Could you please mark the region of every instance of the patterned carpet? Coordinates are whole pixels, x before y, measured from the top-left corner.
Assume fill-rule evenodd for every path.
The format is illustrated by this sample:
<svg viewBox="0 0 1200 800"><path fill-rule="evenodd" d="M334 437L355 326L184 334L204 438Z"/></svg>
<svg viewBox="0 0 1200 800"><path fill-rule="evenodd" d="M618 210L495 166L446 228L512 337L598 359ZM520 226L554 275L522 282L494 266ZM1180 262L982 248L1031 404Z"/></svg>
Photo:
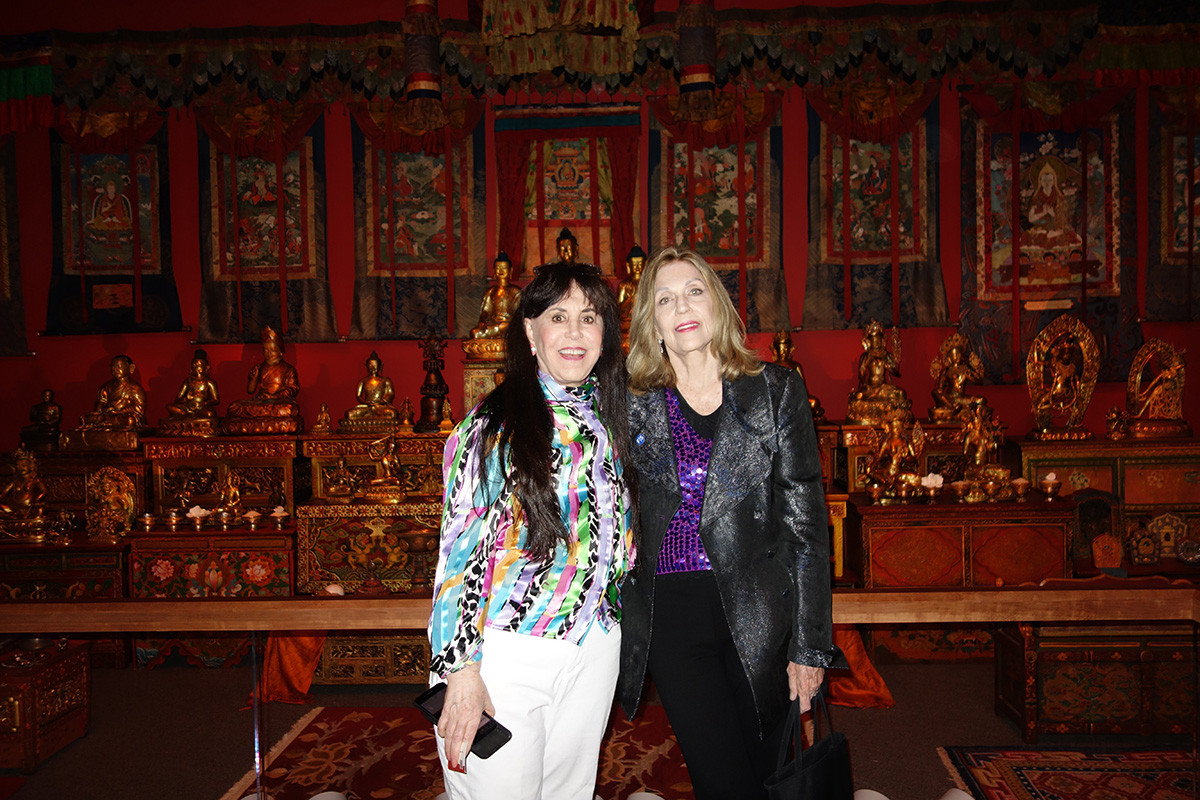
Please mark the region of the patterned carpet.
<svg viewBox="0 0 1200 800"><path fill-rule="evenodd" d="M1060 748L1027 746L1019 748L967 747L938 748L943 760L962 788L978 800L1193 800L1198 796L1193 754L1189 751L1157 749L1085 750L1065 750Z"/></svg>
<svg viewBox="0 0 1200 800"><path fill-rule="evenodd" d="M307 800L321 791L340 791L352 800L431 800L444 790L431 725L413 708L317 708L305 716L272 748L264 776L264 792L274 800ZM603 747L596 793L605 800L617 800L637 791L652 791L669 800L693 800L691 785L681 755L662 708L654 705L645 707L636 724L629 723L618 709L614 709L611 726ZM254 775L251 771L221 798L236 800L254 792Z"/></svg>

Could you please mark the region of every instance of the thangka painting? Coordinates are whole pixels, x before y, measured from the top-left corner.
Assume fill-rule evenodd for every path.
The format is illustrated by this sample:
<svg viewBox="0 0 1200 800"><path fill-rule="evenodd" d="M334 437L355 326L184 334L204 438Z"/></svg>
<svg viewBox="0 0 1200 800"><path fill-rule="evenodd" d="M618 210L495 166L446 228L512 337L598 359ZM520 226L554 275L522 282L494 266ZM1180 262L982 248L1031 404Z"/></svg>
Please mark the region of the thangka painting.
<svg viewBox="0 0 1200 800"><path fill-rule="evenodd" d="M1145 307L1147 318L1156 321L1183 321L1200 320L1200 236L1200 90L1181 87L1153 91L1150 106L1150 129L1151 133L1149 182L1150 248L1147 270Z"/></svg>
<svg viewBox="0 0 1200 800"><path fill-rule="evenodd" d="M650 137L650 195L651 247L656 248L668 245L688 247L701 254L717 272L737 308L745 307L745 321L748 332L773 331L790 328L786 286L782 269L781 188L782 166L782 131L776 111L772 123L742 142L740 163L738 143L698 147L675 137L657 118L652 118Z"/></svg>
<svg viewBox="0 0 1200 800"><path fill-rule="evenodd" d="M15 144L12 136L4 135L0 137L0 356L28 355L21 287L18 209L16 198L16 167Z"/></svg>
<svg viewBox="0 0 1200 800"><path fill-rule="evenodd" d="M451 104L449 131L427 141L423 149L409 150L404 146L419 147L420 143L388 135L385 122L358 110L350 120L355 183L356 279L350 338L387 339L420 339L433 331L454 338L465 338L478 317L481 299L487 283L485 204L485 159L482 115Z"/></svg>
<svg viewBox="0 0 1200 800"><path fill-rule="evenodd" d="M805 293L804 328L839 329L863 327L873 319L895 327L947 325L948 313L940 265L938 171L938 104L934 101L893 143L870 141L837 133L810 105L808 110L809 204L809 262Z"/></svg>
<svg viewBox="0 0 1200 800"><path fill-rule="evenodd" d="M51 131L51 167L53 214L53 262L47 309L47 334L123 333L182 330L182 321L172 268L168 180L169 155L166 124L159 120L156 131L143 142L128 146L132 130L114 132L102 145L92 135L76 136L74 131Z"/></svg>
<svg viewBox="0 0 1200 800"><path fill-rule="evenodd" d="M239 125L199 113L199 171L202 280L199 341L204 342L257 342L263 327L270 325L290 341L330 341L337 338L328 283L325 244L325 164L323 119L319 111L291 121L291 129L275 132L268 121L259 132L260 138L283 136L282 147L270 141L252 148L251 155L231 144ZM245 136L250 122L238 121Z"/></svg>
<svg viewBox="0 0 1200 800"><path fill-rule="evenodd" d="M1096 335L1101 351L1100 381L1125 381L1133 352L1141 345L1141 329L1136 322L1136 278L1133 259L1135 218L1133 206L1122 208L1122 197L1132 197L1132 109L1121 106L1092 121L1082 130L1026 130L1019 133L1016 172L1014 176L1013 131L990 126L968 103L963 105L963 246L962 327L983 361L988 382L1021 382L1031 341L1053 318L1067 312L1080 316ZM1018 304L1019 331L1014 335L1013 302ZM1014 215L1014 180L1018 205ZM1014 359L1014 341L1020 344Z"/></svg>
<svg viewBox="0 0 1200 800"><path fill-rule="evenodd" d="M557 261L557 240L566 228L577 240L577 261L598 265L604 275L621 277L630 243L621 240L632 237L632 220L638 217L636 194L637 171L636 144L642 127L639 106L623 104L565 105L556 106L516 107L496 111L497 140L527 149L528 164L521 196L524 222L522 276L530 275L532 266ZM501 204L505 205L508 187L500 186ZM620 223L627 227L622 235L613 228ZM628 205L621 211L623 197Z"/></svg>

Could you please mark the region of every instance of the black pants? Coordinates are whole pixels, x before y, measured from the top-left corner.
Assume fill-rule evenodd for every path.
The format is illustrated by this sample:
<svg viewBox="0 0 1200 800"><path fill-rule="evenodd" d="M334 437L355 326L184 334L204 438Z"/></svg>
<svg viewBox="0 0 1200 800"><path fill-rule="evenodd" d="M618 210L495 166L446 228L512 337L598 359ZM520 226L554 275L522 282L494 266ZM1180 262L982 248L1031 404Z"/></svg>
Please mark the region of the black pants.
<svg viewBox="0 0 1200 800"><path fill-rule="evenodd" d="M761 740L752 693L726 621L714 575L706 571L657 576L655 582L654 615L648 667L685 758L697 800L756 800L765 796L762 783L774 768L781 730L775 731L765 741Z"/></svg>

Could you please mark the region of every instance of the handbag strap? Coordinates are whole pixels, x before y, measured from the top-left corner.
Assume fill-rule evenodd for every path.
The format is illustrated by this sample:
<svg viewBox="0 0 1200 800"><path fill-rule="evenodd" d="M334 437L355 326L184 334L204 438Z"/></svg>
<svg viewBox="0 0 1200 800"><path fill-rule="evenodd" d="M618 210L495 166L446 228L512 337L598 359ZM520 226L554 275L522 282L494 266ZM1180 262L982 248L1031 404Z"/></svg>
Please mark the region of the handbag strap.
<svg viewBox="0 0 1200 800"><path fill-rule="evenodd" d="M803 724L799 697L790 704L785 727L791 734L782 736L777 760L777 768L784 766L788 761L789 748L795 741L794 760L800 765L803 760ZM821 715L825 717L826 736L834 732L827 704L824 697L824 686L812 699L813 719L814 723L813 744L824 737L820 735L821 727Z"/></svg>

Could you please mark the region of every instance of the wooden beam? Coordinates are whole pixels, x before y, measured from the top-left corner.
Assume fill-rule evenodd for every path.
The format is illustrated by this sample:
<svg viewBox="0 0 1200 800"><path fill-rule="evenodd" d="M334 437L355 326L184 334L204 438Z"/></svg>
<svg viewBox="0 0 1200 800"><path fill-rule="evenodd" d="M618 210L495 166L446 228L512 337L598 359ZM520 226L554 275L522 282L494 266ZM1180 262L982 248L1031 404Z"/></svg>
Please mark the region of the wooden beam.
<svg viewBox="0 0 1200 800"><path fill-rule="evenodd" d="M85 633L184 631L425 629L430 611L430 597L340 597L162 599L12 603L0 606L0 633ZM1012 622L1063 622L1200 621L1200 592L1188 585L1158 588L1060 589L1022 588L987 590L868 590L837 592L834 596L833 617L837 624L958 624Z"/></svg>

